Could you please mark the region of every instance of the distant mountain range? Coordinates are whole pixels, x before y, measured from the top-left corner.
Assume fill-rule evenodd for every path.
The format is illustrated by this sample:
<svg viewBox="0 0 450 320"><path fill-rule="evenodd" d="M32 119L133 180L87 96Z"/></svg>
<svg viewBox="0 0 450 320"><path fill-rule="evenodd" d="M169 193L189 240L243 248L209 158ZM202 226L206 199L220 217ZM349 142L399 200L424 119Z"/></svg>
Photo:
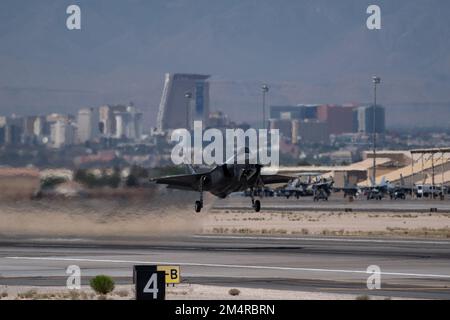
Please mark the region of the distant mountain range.
<svg viewBox="0 0 450 320"><path fill-rule="evenodd" d="M260 85L266 81L270 86L269 104L369 102L372 98L371 75L378 74L383 78L378 100L387 107L388 125L450 126L450 0L391 0L377 1L355 0L216 0L120 0L42 0L38 1L1 0L0 8L0 113L38 114L55 111L75 113L81 107L132 101L143 109L150 125L154 125L165 72L187 72L211 74L211 108L222 110L234 118L251 120L261 107ZM82 9L82 31L68 31L65 26L66 7L77 3ZM366 8L376 2L382 9L382 30L370 32L366 27Z"/></svg>

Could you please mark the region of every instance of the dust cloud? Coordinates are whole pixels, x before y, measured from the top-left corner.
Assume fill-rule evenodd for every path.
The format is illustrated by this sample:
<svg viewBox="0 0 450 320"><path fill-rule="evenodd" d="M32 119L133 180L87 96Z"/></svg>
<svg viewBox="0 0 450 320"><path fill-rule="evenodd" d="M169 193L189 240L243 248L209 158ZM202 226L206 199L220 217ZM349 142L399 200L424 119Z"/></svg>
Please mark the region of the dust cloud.
<svg viewBox="0 0 450 320"><path fill-rule="evenodd" d="M61 237L94 238L100 237L121 238L187 235L198 232L201 226L201 215L194 213L193 203L198 196L195 192L165 191L143 197L76 198L67 198L32 200L3 200L0 204L0 239L6 239L10 237L30 237L57 238Z"/></svg>

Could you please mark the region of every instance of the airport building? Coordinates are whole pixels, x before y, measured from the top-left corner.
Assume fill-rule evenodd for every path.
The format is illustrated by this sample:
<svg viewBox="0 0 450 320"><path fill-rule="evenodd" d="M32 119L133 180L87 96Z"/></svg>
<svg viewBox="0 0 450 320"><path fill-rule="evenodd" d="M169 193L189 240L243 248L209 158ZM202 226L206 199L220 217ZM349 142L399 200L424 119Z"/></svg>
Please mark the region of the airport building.
<svg viewBox="0 0 450 320"><path fill-rule="evenodd" d="M345 180L347 180L350 185L355 185L359 183L366 183L370 176L371 171L373 167L373 163L372 159L368 158L361 161L353 163L349 165L327 166L308 166L286 167L280 167L278 171L279 174L294 176L312 172L321 174L321 177L329 178L331 177L335 182L335 187L345 187ZM394 171L401 168L405 168L405 165L399 163L395 160L394 152L391 154L394 158L388 157L377 157L377 163L376 161L377 172L381 172L383 176L390 172Z"/></svg>
<svg viewBox="0 0 450 320"><path fill-rule="evenodd" d="M188 127L190 130L194 120L202 120L206 128L209 115L209 88L208 75L190 74L174 74L166 73L164 86L157 119L157 129L160 133L162 131Z"/></svg>
<svg viewBox="0 0 450 320"><path fill-rule="evenodd" d="M376 183L380 183L383 179L394 185L407 186L412 188L419 185L435 186L438 190L444 185L450 184L450 149L442 149L426 150L418 152L413 150L404 151L380 150L376 152ZM279 167L278 174L296 176L313 172L325 178L333 178L335 187L354 186L366 187L373 185L371 180L373 169L373 155L371 151L364 152L363 160L347 165L325 166L307 166Z"/></svg>
<svg viewBox="0 0 450 320"><path fill-rule="evenodd" d="M377 151L377 164L380 157L389 157L396 164L390 168L391 170L384 169L377 165L377 175L378 179L385 178L385 180L395 184L401 184L403 183L407 185L417 184L441 185L442 183L447 184L450 180L450 166L449 149L430 149L418 154L412 154L411 151ZM361 185L369 185L371 180L367 179L359 183ZM371 160L373 156L371 152L366 153L367 158ZM372 175L372 168L369 168L368 177Z"/></svg>

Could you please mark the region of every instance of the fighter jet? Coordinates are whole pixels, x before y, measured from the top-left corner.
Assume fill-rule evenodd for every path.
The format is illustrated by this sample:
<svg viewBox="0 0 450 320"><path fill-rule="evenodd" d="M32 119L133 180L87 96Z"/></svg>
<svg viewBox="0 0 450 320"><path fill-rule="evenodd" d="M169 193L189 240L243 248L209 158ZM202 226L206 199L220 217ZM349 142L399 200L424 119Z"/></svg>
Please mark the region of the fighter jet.
<svg viewBox="0 0 450 320"><path fill-rule="evenodd" d="M312 185L314 192L314 201L325 200L327 202L333 188L334 182L334 181L335 180L331 179L322 178L316 182Z"/></svg>
<svg viewBox="0 0 450 320"><path fill-rule="evenodd" d="M203 173L196 172L192 166L189 166L191 174L157 178L151 180L159 184L166 184L169 188L194 191L199 192L199 199L195 203L195 212L200 212L203 207L203 192L206 191L220 198L225 198L232 193L245 191L249 189L252 203L252 208L258 213L261 209L261 205L260 200L255 200L253 191L257 188L262 188L267 184L275 184L288 182L292 178L279 175L265 175L261 173L263 166L259 164L252 164L248 161L249 157L249 151L247 148L242 152L246 152L246 164L237 164L234 157L221 165L218 165L211 170Z"/></svg>
<svg viewBox="0 0 450 320"><path fill-rule="evenodd" d="M307 197L309 196L314 197L314 201L323 200L327 200L331 193L332 187L334 183L333 179L320 178L321 173L304 173L293 179L284 187L279 190L279 194L286 197L288 200L291 196L295 196L298 200L301 197Z"/></svg>
<svg viewBox="0 0 450 320"><path fill-rule="evenodd" d="M411 193L411 186L406 186L402 174L401 177L401 181L400 185L395 185L385 179L383 176L380 184L375 184L371 177L371 186L365 188L366 194L368 200L375 199L379 200L383 199L387 195L389 195L391 199L395 200L400 199L404 200L407 193Z"/></svg>
<svg viewBox="0 0 450 320"><path fill-rule="evenodd" d="M301 180L301 177L297 177L289 181L289 183L278 191L279 195L286 197L288 199L291 197L296 197L298 200L300 197L313 196L314 192L312 188L311 186L310 188L311 183L310 181L306 182Z"/></svg>

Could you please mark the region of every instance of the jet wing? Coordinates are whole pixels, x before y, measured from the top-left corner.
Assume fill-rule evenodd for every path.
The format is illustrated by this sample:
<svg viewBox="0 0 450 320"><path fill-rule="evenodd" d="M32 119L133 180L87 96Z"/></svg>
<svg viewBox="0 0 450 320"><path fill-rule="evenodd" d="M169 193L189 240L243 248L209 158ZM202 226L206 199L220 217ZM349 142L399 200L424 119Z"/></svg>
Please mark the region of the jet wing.
<svg viewBox="0 0 450 320"><path fill-rule="evenodd" d="M287 183L292 180L292 177L280 175L262 175L260 176L264 184L272 184Z"/></svg>
<svg viewBox="0 0 450 320"><path fill-rule="evenodd" d="M153 179L151 180L159 184L164 184L168 185L168 188L186 190L199 191L200 180L202 176L205 176L205 174L190 174L186 175L181 175L171 176Z"/></svg>

